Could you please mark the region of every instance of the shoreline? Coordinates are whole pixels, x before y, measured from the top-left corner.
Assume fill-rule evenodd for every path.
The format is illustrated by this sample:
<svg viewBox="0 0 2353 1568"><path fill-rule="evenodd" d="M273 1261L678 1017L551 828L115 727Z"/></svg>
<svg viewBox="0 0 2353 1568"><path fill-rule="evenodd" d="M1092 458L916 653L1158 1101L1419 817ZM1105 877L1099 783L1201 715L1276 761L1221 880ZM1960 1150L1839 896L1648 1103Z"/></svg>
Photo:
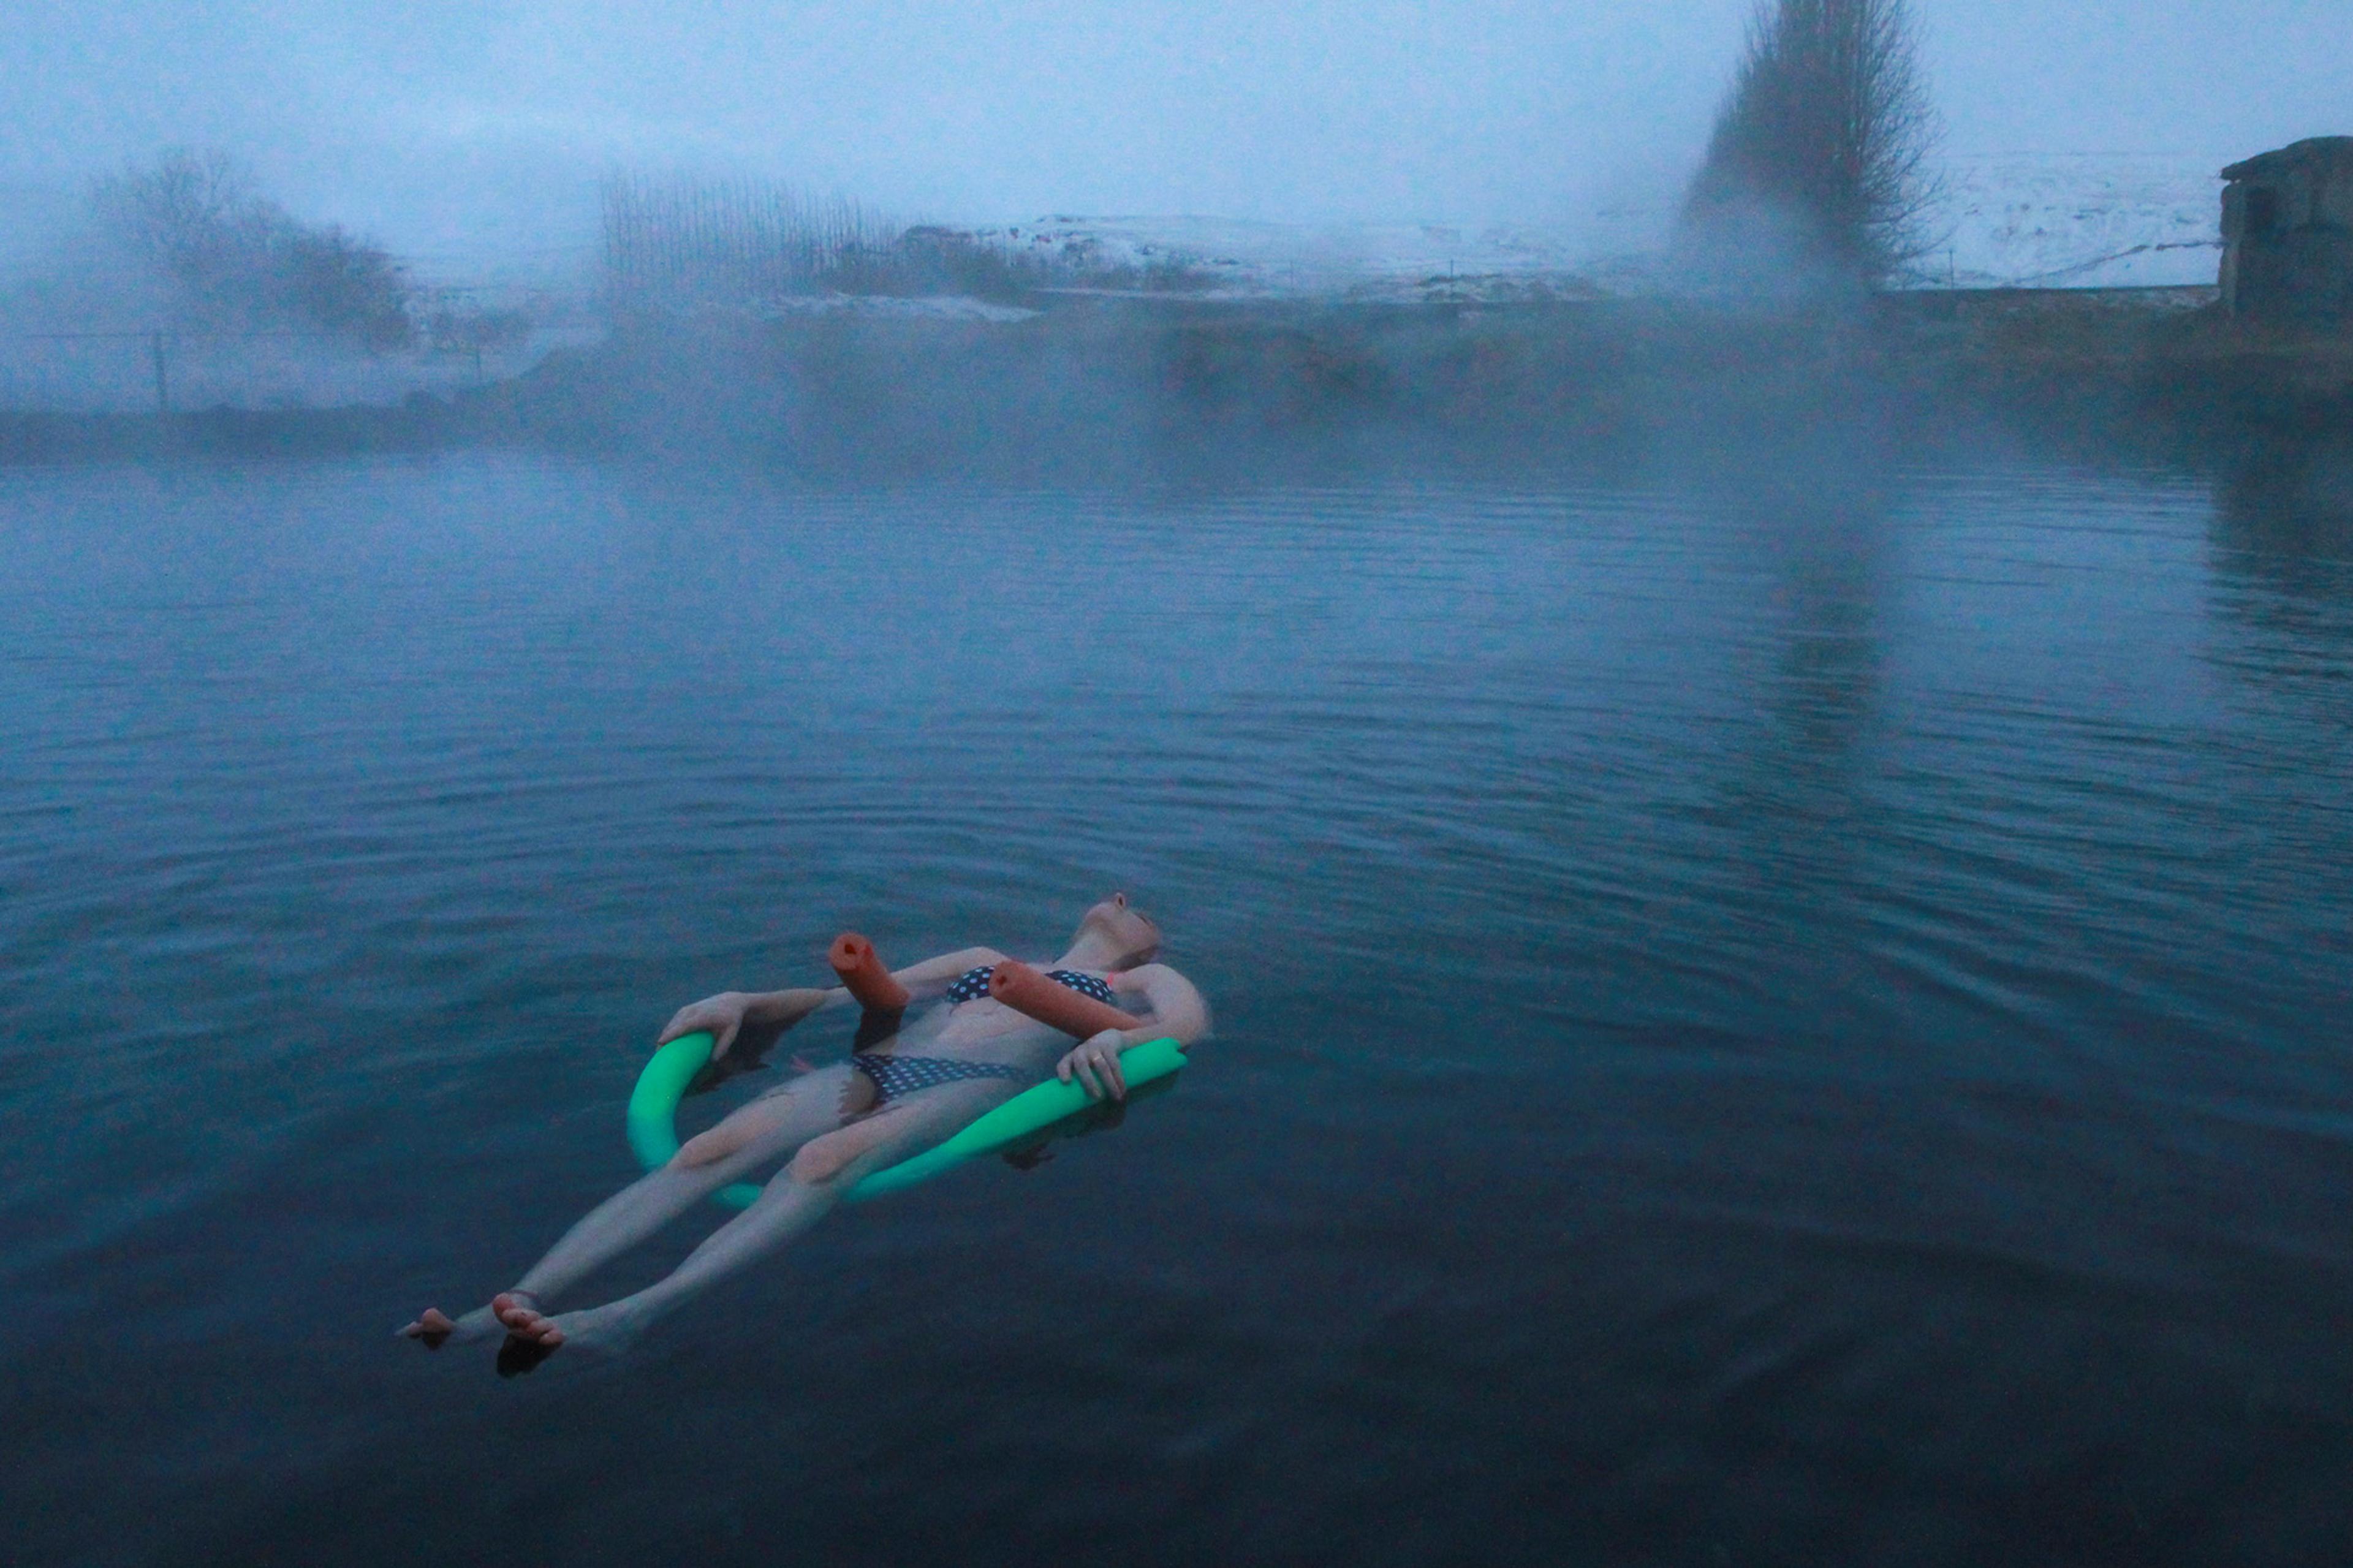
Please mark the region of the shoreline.
<svg viewBox="0 0 2353 1568"><path fill-rule="evenodd" d="M1113 454L1179 462L1190 443L1254 447L1409 439L1476 457L1482 445L1575 456L1639 448L1694 419L1786 428L1793 418L1873 416L1930 429L1985 420L2090 439L2178 445L2353 433L2353 323L2262 326L2224 317L2210 286L2117 289L1996 289L1883 293L1861 301L1734 305L1619 298L1514 303L1296 301L1169 296L1056 296L1014 320L851 311L759 317L676 314L622 321L596 345L554 351L524 374L445 396L418 392L399 405L126 413L0 412L0 465L436 451L480 446L658 452L828 468L1054 466Z"/></svg>

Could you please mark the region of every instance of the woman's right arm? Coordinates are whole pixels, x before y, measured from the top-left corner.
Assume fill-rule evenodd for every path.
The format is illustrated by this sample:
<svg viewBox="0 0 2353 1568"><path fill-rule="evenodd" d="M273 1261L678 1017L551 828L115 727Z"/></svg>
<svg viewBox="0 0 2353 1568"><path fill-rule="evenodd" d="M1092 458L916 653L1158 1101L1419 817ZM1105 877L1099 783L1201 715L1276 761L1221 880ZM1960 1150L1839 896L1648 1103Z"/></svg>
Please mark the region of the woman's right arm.
<svg viewBox="0 0 2353 1568"><path fill-rule="evenodd" d="M699 1001L679 1010L657 1038L658 1047L690 1033L705 1030L713 1036L712 1059L723 1058L745 1023L788 1029L838 996L847 1000L847 992L838 987L829 989L797 988L761 994L727 992Z"/></svg>
<svg viewBox="0 0 2353 1568"><path fill-rule="evenodd" d="M691 1032L707 1031L714 1037L713 1059L723 1058L746 1023L788 1029L819 1009L847 1005L853 1000L845 986L824 988L795 988L768 993L725 992L690 1005L678 1012L657 1038L657 1047ZM1005 954L988 947L973 947L925 960L892 973L917 1001L942 995L955 979L972 968L1005 962Z"/></svg>

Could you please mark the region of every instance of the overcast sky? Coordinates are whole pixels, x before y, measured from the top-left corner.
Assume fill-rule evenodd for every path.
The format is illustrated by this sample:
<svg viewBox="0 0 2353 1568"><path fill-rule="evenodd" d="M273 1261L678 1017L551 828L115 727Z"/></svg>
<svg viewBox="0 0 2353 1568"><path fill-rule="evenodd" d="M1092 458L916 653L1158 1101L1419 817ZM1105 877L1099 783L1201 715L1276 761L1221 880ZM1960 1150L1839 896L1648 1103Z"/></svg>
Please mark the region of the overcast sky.
<svg viewBox="0 0 2353 1568"><path fill-rule="evenodd" d="M297 211L358 223L401 247L524 246L576 220L596 170L612 162L776 174L928 217L1015 219L1053 212L1197 213L1282 219L1416 218L1567 224L1616 191L1681 183L1736 53L1750 0L212 0L0 1L0 177L21 211L34 191L74 189L93 171L174 142L229 146ZM2221 159L2316 133L2353 132L2353 0L1915 0L1932 84L1955 151L2178 151Z"/></svg>

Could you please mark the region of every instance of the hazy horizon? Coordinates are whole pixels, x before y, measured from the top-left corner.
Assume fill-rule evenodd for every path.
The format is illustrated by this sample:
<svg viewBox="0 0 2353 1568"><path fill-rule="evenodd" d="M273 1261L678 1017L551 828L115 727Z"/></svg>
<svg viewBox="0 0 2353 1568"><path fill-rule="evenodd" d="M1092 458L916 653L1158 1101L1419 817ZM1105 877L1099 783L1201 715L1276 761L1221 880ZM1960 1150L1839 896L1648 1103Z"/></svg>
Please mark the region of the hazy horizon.
<svg viewBox="0 0 2353 1568"><path fill-rule="evenodd" d="M596 174L613 163L776 176L905 214L960 221L1018 220L1052 212L1187 214L1285 222L1508 222L1572 230L1612 202L1655 202L1688 176L1737 51L1751 0L1559 9L1525 3L1324 5L1017 0L1008 5L706 6L691 15L582 0L534 8L426 0L354 11L313 5L227 5L196 16L153 0L133 0L99 14L10 5L0 93L15 134L0 155L0 205L19 233L95 175L175 143L228 148L290 208L359 228L411 258L562 258L586 239ZM1915 0L1948 153L2162 152L2221 158L2352 126L2330 121L2344 95L2327 76L2342 25L2285 0L2156 9L2105 0L2053 15L2019 1Z"/></svg>

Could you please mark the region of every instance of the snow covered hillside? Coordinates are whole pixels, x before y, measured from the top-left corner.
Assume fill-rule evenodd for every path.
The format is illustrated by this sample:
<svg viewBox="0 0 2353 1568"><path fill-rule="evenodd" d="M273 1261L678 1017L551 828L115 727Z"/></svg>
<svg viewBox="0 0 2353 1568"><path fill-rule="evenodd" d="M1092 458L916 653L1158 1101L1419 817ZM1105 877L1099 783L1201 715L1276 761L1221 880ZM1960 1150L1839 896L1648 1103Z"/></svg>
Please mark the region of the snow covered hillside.
<svg viewBox="0 0 2353 1568"><path fill-rule="evenodd" d="M2116 287L2214 283L2219 268L2220 168L2228 158L2167 154L1978 154L1947 161L1946 198L1929 229L1947 236L1943 256L1923 258L1923 270L1961 286Z"/></svg>
<svg viewBox="0 0 2353 1568"><path fill-rule="evenodd" d="M1124 268L1169 269L1187 289L1226 297L1315 297L1360 300L1488 301L1594 296L1638 290L1656 275L1656 247L1672 225L1676 192L1648 205L1620 203L1565 227L1428 224L1293 225L1195 217L1058 216L976 232L980 238ZM2220 156L2140 153L2026 154L1956 155L1943 163L1943 197L1925 225L1934 250L1918 264L1924 281L1941 286L2116 287L2213 283L2219 263Z"/></svg>

